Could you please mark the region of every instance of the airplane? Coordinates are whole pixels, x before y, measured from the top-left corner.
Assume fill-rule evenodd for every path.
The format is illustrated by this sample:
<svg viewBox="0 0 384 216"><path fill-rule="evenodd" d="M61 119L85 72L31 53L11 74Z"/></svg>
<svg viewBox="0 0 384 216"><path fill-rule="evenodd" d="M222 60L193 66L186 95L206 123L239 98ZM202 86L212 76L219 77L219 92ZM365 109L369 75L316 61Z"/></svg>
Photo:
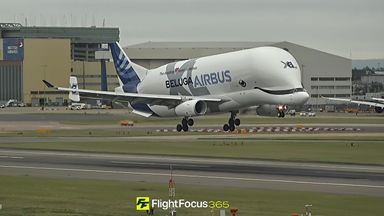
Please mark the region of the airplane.
<svg viewBox="0 0 384 216"><path fill-rule="evenodd" d="M342 98L333 98L323 97L328 100L329 100L345 102L358 104L359 106L360 104L367 105L375 108L375 112L379 113L383 113L384 109L384 98L371 98L372 101L367 101L357 100Z"/></svg>
<svg viewBox="0 0 384 216"><path fill-rule="evenodd" d="M182 117L182 121L175 126L177 131L187 131L194 123L193 117L217 113L230 112L229 121L223 125L223 131L234 131L236 127L240 126L240 119L236 117L240 110L252 106L264 106L270 110L270 106L277 111L278 117L284 117L289 105L303 105L309 99L309 95L302 85L300 69L296 60L289 52L283 49L274 47L261 47L175 62L169 63L154 69L147 69L132 62L118 43L109 43L120 86L114 92L79 89L76 77L70 77L70 88L57 87L45 80L42 81L50 88L54 88L59 91L69 91L69 98L73 101L80 101L80 96L85 98L100 99L122 102L127 102L133 113L146 117L154 116L161 117Z"/></svg>

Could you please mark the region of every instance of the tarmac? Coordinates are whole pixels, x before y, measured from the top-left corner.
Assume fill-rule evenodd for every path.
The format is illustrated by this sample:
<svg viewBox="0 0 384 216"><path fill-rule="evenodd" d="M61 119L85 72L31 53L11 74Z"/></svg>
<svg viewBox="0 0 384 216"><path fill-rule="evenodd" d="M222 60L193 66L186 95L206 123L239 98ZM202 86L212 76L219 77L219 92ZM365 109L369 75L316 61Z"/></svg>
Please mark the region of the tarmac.
<svg viewBox="0 0 384 216"><path fill-rule="evenodd" d="M167 184L170 177L170 169L171 165L176 183L200 185L229 186L234 187L297 191L306 191L362 195L384 197L384 166L339 164L286 162L254 160L246 160L211 158L135 155L83 153L73 152L42 151L0 149L0 174L20 176L22 175L43 176L61 178L106 179L110 180L150 182Z"/></svg>

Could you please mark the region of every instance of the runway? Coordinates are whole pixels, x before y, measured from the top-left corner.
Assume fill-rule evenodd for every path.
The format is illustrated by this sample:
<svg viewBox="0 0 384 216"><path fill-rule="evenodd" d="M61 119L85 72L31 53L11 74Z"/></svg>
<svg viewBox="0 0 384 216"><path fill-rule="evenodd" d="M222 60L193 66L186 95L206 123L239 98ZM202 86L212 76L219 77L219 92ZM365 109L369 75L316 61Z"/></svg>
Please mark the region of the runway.
<svg viewBox="0 0 384 216"><path fill-rule="evenodd" d="M15 150L0 150L0 174L7 175L22 175L94 179L120 180L129 182L133 181L163 183L167 187L170 174L170 166L172 166L174 178L178 184L186 184L228 186L247 188L255 188L281 190L326 192L332 193L377 196L384 197L384 166L354 165L344 164L308 163L250 160L211 158L185 157L137 155L109 154L45 151Z"/></svg>

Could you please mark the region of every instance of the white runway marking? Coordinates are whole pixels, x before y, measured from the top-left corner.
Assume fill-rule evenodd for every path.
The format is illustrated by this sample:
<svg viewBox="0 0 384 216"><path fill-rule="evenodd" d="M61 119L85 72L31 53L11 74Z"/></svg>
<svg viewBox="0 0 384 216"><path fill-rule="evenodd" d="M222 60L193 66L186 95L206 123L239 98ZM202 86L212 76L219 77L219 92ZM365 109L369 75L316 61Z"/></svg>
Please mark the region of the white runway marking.
<svg viewBox="0 0 384 216"><path fill-rule="evenodd" d="M157 165L170 165L170 163L164 162L160 163L160 162L153 163L145 162L138 162L122 161L110 161L111 163L122 164L128 164L145 165L152 165L150 166ZM198 165L183 164L181 165L176 164L172 165L175 166L192 167L208 167L210 166Z"/></svg>
<svg viewBox="0 0 384 216"><path fill-rule="evenodd" d="M1 156L0 154L0 158L4 158L17 159L22 159L25 157L15 156Z"/></svg>
<svg viewBox="0 0 384 216"><path fill-rule="evenodd" d="M321 182L301 181L274 179L247 178L236 177L222 176L196 175L180 174L174 174L175 177L199 178L213 179L230 180L250 181L259 182L272 182L285 183L296 184L319 185L337 186L348 187L372 188L384 189L384 185L377 185L355 184L343 183ZM141 175L158 176L169 176L169 173L160 173L138 172L132 172L112 170L106 170L84 169L66 168L46 167L22 166L0 165L0 168L28 169L45 170L63 171L82 172L106 173L121 174Z"/></svg>

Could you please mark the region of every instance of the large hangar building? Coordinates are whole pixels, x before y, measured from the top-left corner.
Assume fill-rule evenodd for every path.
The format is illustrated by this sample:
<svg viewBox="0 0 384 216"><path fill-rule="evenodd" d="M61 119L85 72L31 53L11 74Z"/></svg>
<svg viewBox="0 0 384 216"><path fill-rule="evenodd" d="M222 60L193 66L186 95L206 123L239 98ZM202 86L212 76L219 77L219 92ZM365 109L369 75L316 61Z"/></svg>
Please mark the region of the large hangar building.
<svg viewBox="0 0 384 216"><path fill-rule="evenodd" d="M299 63L302 73L302 83L309 93L311 97L307 104L314 105L319 105L330 104L322 97L333 97L350 98L352 93L352 61L349 59L296 44L284 41L285 42L148 42L125 47L125 50L131 60L147 68L154 68L170 62L228 52L257 47L264 46L272 46L285 49L293 55Z"/></svg>
<svg viewBox="0 0 384 216"><path fill-rule="evenodd" d="M118 82L114 70L113 63L95 58L95 52L101 49L106 48L108 44L119 40L119 28L77 27L25 27L16 23L0 23L0 101L6 101L10 99L16 99L23 102L28 105L39 106L45 103L47 104L62 105L66 103L68 98L67 93L63 92L59 92L46 88L42 81L44 79L48 80L56 85L65 86L69 86L69 76L73 75L78 77L79 87L84 88L101 90L101 71L104 71L109 79L109 83L103 84L111 89L117 86Z"/></svg>

